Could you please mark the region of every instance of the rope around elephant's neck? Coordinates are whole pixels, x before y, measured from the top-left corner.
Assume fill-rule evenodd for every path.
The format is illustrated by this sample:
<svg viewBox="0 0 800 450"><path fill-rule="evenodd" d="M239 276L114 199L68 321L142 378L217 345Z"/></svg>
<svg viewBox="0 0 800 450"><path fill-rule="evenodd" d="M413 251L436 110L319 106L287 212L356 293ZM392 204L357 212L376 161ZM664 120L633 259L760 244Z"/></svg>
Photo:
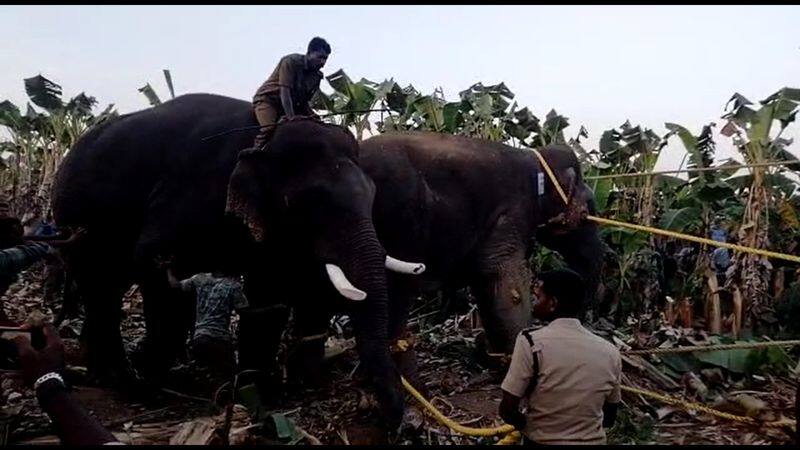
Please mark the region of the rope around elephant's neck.
<svg viewBox="0 0 800 450"><path fill-rule="evenodd" d="M543 157L538 150L532 148L532 150L539 160L542 167L544 169L551 181L559 195L566 205L568 205L569 201L567 196L563 190L560 184L549 166L547 162Z"/></svg>
<svg viewBox="0 0 800 450"><path fill-rule="evenodd" d="M586 219L601 224L621 227L643 232L665 236L717 247L726 248L731 250L794 262L800 264L800 257L781 253L724 242L720 242L705 238L647 226L632 224L596 216L592 215L588 215ZM552 183L566 205L570 205L568 199L555 176L546 161L537 150L533 149Z"/></svg>

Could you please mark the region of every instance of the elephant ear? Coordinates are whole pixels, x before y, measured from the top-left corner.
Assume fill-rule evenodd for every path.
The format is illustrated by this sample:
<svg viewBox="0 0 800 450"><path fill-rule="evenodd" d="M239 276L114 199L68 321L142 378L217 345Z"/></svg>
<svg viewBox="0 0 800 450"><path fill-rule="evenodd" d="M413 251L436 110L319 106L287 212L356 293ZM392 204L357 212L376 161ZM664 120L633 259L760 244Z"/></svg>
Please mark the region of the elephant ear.
<svg viewBox="0 0 800 450"><path fill-rule="evenodd" d="M267 208L267 191L266 181L268 177L266 161L269 157L267 152L251 149L240 152L238 161L229 179L226 207L226 214L237 218L243 222L248 228L252 237L258 242L264 242L266 225L264 214Z"/></svg>

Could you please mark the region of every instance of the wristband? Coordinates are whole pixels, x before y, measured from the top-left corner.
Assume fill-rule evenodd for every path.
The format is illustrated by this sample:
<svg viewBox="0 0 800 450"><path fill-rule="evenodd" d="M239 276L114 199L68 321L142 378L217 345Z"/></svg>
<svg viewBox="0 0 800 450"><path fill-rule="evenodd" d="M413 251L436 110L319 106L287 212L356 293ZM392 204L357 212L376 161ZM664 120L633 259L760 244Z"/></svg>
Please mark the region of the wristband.
<svg viewBox="0 0 800 450"><path fill-rule="evenodd" d="M34 384L34 388L39 404L43 406L55 395L61 392L66 392L67 388L63 380L59 374L52 372L39 378Z"/></svg>
<svg viewBox="0 0 800 450"><path fill-rule="evenodd" d="M54 379L60 382L60 384L65 386L64 380L58 373L54 372L50 372L43 375L37 379L33 385L33 389L36 390L45 382L49 380Z"/></svg>

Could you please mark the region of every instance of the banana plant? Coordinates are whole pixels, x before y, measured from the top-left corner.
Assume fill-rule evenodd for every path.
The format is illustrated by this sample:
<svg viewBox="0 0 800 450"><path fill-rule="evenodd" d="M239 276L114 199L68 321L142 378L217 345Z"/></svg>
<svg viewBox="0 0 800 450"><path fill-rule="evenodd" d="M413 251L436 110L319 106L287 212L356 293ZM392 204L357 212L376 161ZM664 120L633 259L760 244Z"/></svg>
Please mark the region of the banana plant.
<svg viewBox="0 0 800 450"><path fill-rule="evenodd" d="M727 112L721 117L727 121L722 133L730 138L748 164L795 159L785 148L791 141L782 138L782 134L795 119L800 106L800 89L786 87L764 99L756 110L754 104L737 92L726 105ZM786 170L798 170L798 164L774 168L755 167L751 169L750 174L736 180L742 188L740 192L747 195L738 232L739 243L750 247L770 248L770 228L770 210L779 211L783 207L783 216L789 215L786 209L789 194L786 179L780 173ZM736 276L744 296L748 301L745 310L745 323L752 326L765 314L772 311L772 301L769 294L772 265L761 257L749 254L737 254L734 258ZM777 132L773 135L777 123Z"/></svg>
<svg viewBox="0 0 800 450"><path fill-rule="evenodd" d="M737 203L733 187L726 181L726 177L736 171L741 165L730 160L720 166L726 169L703 172L689 172L688 181L682 182L676 187L673 199L667 205L660 222L661 227L676 231L702 235L707 234L712 216L716 213L731 207ZM714 122L704 126L700 134L696 136L683 126L668 122L665 126L669 131L665 139L677 136L688 155L690 169L710 168L715 158L715 143L713 139Z"/></svg>
<svg viewBox="0 0 800 450"><path fill-rule="evenodd" d="M62 86L40 75L24 79L25 90L30 100L25 113L21 113L20 108L8 101L0 102L0 126L4 126L11 136L11 145L5 146L14 156L5 178L10 180L10 194L15 203L11 206L15 212L26 203L48 205L50 186L60 161L68 150L86 129L116 114L111 104L99 115L95 116L92 111L97 102L93 97L80 93L66 102L62 100ZM43 111L37 111L34 105Z"/></svg>
<svg viewBox="0 0 800 450"><path fill-rule="evenodd" d="M391 79L378 83L363 78L358 82L353 82L342 69L325 78L334 91L330 96L318 89L311 101L312 108L328 112L331 121L345 127L353 127L358 141L363 139L364 132L372 132L372 126L369 120L374 109L379 105L384 109L386 108L386 97L396 86L395 82Z"/></svg>
<svg viewBox="0 0 800 450"><path fill-rule="evenodd" d="M151 106L155 106L161 104L162 102L160 98L154 89L149 82L146 85L138 89L147 99ZM167 87L169 91L171 100L175 98L175 94L171 74L168 69L163 69L163 73Z"/></svg>

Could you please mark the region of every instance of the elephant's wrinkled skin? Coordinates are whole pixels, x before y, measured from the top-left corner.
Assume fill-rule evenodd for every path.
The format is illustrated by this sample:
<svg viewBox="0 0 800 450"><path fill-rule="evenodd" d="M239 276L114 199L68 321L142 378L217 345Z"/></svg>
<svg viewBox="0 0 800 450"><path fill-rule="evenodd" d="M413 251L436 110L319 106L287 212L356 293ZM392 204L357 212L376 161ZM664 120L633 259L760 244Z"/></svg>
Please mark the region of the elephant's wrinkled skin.
<svg viewBox="0 0 800 450"><path fill-rule="evenodd" d="M579 164L572 150L564 146L549 146L540 151L570 198L567 224L553 223L552 219L565 212L565 206L532 151L483 140L426 132L402 132L376 136L361 142L361 165L378 187L372 216L382 243L389 253L402 259L425 262L427 269L421 277L401 278L390 275L390 303L407 309L391 313L393 327L389 336L401 333L412 297L421 291L449 286L470 286L476 298L486 330L490 351L511 353L517 333L531 321L531 272L527 261L534 248L534 240L562 254L569 265L588 279L591 293L597 286L602 257L602 247L595 224L581 219L594 208L592 191L583 183Z"/></svg>
<svg viewBox="0 0 800 450"><path fill-rule="evenodd" d="M284 303L316 313L299 317L296 325L304 336L326 331L330 314L345 307L353 319L360 359L374 379L378 398L392 427L399 423L403 410L398 373L389 355L387 288L384 248L379 244L371 218L375 187L358 166L358 145L348 130L310 120L297 120L278 125L268 151L242 151L251 146L256 130L233 133L207 140L203 138L241 127L257 125L249 102L209 94L191 94L143 111L122 116L88 131L64 159L54 186L53 205L57 226L87 227L87 235L65 257L69 272L73 273L86 303L86 331L90 365L94 372L126 366L119 327L122 295L132 283L139 283L143 293L147 332L144 356L149 365L163 369L183 347L187 328L192 320L191 298L177 299L153 261L158 255L173 255L177 276L222 269L245 273L245 289L252 309ZM248 311L241 312L240 340L251 345L239 348L242 365L260 367L273 361L286 317L278 308L253 320ZM353 285L368 295L364 301L352 302L337 294L325 272L327 263L336 264ZM291 305L294 300L315 302Z"/></svg>

